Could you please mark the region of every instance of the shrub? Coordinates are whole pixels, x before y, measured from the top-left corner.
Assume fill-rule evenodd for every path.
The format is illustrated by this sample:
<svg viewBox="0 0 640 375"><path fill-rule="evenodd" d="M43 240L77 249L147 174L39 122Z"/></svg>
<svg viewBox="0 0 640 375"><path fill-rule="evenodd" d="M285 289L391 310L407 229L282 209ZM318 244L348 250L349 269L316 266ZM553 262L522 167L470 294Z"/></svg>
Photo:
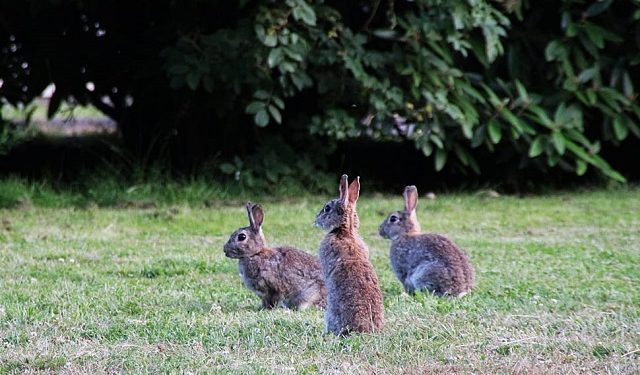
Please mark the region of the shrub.
<svg viewBox="0 0 640 375"><path fill-rule="evenodd" d="M16 77L5 82L0 95L11 102L28 100L52 78L57 86L50 114L66 95L95 104L119 121L128 148L144 156L150 148L166 150L172 158L188 158L197 162L203 154L217 154L230 161L236 155L269 181L269 166L259 164L255 146L267 135L277 134L293 151L293 160L315 148L306 146L364 137L379 141L408 141L433 160L435 170L453 166L481 174L477 155L499 153L522 167L550 168L582 174L590 167L617 181L625 181L599 154L602 144L617 145L631 137L639 137L640 109L634 84L640 79L638 39L629 37L640 30L640 2L587 1L441 0L347 2L298 0L221 2L217 1L156 2L148 8L129 4L116 5L95 1L22 2L11 6L6 40L12 52L0 64L0 75ZM229 173L241 163L221 164L221 171ZM27 61L31 75L16 67ZM94 92L84 88L87 81L95 82ZM82 50L87 57L78 59L77 51ZM101 103L107 95L112 105ZM45 57L48 65L38 64Z"/></svg>

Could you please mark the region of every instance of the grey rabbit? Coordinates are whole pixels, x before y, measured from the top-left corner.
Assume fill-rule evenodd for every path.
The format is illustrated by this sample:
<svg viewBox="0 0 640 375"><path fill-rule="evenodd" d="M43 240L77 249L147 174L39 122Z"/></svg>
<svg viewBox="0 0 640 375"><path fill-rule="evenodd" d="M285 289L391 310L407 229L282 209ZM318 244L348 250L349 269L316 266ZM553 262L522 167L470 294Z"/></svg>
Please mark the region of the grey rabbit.
<svg viewBox="0 0 640 375"><path fill-rule="evenodd" d="M271 248L267 245L262 229L264 214L262 206L248 202L246 206L250 225L235 231L224 246L224 252L227 257L239 259L239 271L245 286L257 294L262 300L262 306L267 309L271 309L277 306L282 301L286 308L301 310L313 305L319 308L324 308L326 301L326 290L323 279L321 266L318 258L306 252L290 247L277 247Z"/></svg>
<svg viewBox="0 0 640 375"><path fill-rule="evenodd" d="M379 232L382 237L391 240L390 254L391 264L396 275L405 288L406 292L412 294L416 291L426 290L440 296L448 295L457 297L461 297L468 293L474 286L475 280L475 272L467 254L448 238L438 234L422 234L416 213L416 209L418 198L418 192L416 186L407 186L404 191L405 209L390 214L379 227Z"/></svg>
<svg viewBox="0 0 640 375"><path fill-rule="evenodd" d="M384 327L384 316L383 299L377 276L369 260L368 249L358 233L359 222L356 210L356 203L359 196L360 184L358 176L349 186L347 175L343 175L340 182L340 197L327 202L317 215L315 221L315 225L328 232L320 245L319 255L327 289L328 297L325 315L326 331L338 335L344 335L354 332L378 332Z"/></svg>

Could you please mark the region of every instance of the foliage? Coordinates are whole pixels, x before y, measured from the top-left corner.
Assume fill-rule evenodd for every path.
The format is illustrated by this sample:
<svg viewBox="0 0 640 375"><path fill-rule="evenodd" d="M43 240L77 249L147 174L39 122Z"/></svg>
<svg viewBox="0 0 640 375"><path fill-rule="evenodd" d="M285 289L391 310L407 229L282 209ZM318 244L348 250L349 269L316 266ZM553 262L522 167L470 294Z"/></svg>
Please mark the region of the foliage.
<svg viewBox="0 0 640 375"><path fill-rule="evenodd" d="M334 177L320 171L324 169L323 156L328 150L310 151L306 154L300 155L280 138L277 138L265 138L254 153L244 161L237 156L230 162L220 163L219 168L225 175L232 176L235 181L239 182L240 187L251 191L268 193L278 190L277 184L285 187L299 183L305 185L308 192L326 192L335 190Z"/></svg>
<svg viewBox="0 0 640 375"><path fill-rule="evenodd" d="M13 148L22 142L34 136L35 132L24 124L17 124L4 120L0 113L0 156L7 154Z"/></svg>
<svg viewBox="0 0 640 375"><path fill-rule="evenodd" d="M29 100L52 78L58 87L49 113L68 95L95 104L121 123L126 146L143 155L167 142L174 158L189 158L194 163L216 153L232 163L219 165L222 171L233 175L243 167L268 184L270 174L288 175L264 163L257 146L268 134L278 134L296 155L309 153L304 145L322 145L355 138L369 138L378 141L408 141L433 160L436 171L449 167L480 173L479 155L493 154L493 158L525 168L558 169L583 175L590 167L617 181L625 181L599 154L603 145L614 147L639 135L640 109L635 82L640 81L640 41L629 36L640 31L640 1L615 2L611 0L543 2L470 0L368 1L349 2L300 0L223 2L215 1L159 2L151 8L94 1L27 2L9 9L12 17L3 37L11 51L0 65L0 76L8 77L0 95L12 102ZM40 39L41 31L23 28L20 22L42 28L59 39ZM85 50L87 58L77 59L76 50ZM93 92L84 87L87 81L95 83ZM50 44L62 47L51 52Z"/></svg>

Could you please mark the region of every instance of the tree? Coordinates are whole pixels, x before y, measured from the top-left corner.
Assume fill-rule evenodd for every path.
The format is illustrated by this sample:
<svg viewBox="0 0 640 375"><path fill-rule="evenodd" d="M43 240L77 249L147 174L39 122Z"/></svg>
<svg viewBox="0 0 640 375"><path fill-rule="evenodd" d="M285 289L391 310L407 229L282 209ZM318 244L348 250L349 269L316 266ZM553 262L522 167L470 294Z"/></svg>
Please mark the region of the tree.
<svg viewBox="0 0 640 375"><path fill-rule="evenodd" d="M188 168L217 153L228 159L235 155L251 155L265 135L276 135L286 147L312 154L297 145L364 137L380 141L409 141L432 159L437 170L450 166L480 173L476 154L501 152L523 167L554 168L584 174L590 165L616 181L625 179L597 154L603 142L618 144L631 135L639 137L640 110L634 83L640 78L638 41L628 36L640 28L640 2L582 1L505 1L498 3L484 0L354 1L161 1L150 3L51 0L47 1L2 2L0 7L3 48L0 75L4 81L0 96L11 103L29 101L52 81L57 87L49 112L53 113L61 101L72 97L80 103L92 103L119 122L127 150L140 157L169 157L177 167ZM86 82L94 82L94 91L87 90Z"/></svg>

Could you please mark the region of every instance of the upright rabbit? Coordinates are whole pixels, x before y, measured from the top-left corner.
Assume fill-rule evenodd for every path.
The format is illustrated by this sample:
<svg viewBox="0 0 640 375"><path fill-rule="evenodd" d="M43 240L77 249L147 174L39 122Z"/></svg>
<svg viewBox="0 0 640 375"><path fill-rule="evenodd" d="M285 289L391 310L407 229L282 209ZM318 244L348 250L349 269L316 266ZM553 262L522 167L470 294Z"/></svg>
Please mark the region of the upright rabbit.
<svg viewBox="0 0 640 375"><path fill-rule="evenodd" d="M384 325L383 299L377 276L369 259L368 250L358 233L359 222L356 211L356 202L359 195L360 185L358 176L349 186L347 175L343 175L340 182L340 197L329 201L317 215L315 221L317 226L328 232L320 246L319 254L328 294L327 306L325 312L326 331L339 335L344 335L354 332L373 332L380 331Z"/></svg>
<svg viewBox="0 0 640 375"><path fill-rule="evenodd" d="M326 303L326 291L322 275L322 271L318 258L303 251L290 247L279 247L271 248L267 246L262 230L264 215L261 206L248 202L246 206L249 218L250 226L238 229L230 237L224 248L226 257L239 259L239 270L245 286L257 294L262 300L262 306L267 309L275 308L281 300L285 307L293 309L304 309L312 305L323 309Z"/></svg>
<svg viewBox="0 0 640 375"><path fill-rule="evenodd" d="M405 209L390 214L379 227L379 233L383 238L391 239L390 256L392 268L407 292L412 294L416 291L425 290L441 296L446 295L461 297L470 291L474 286L474 270L466 253L448 238L438 234L421 234L416 212L418 194L416 186L407 186L404 191Z"/></svg>

